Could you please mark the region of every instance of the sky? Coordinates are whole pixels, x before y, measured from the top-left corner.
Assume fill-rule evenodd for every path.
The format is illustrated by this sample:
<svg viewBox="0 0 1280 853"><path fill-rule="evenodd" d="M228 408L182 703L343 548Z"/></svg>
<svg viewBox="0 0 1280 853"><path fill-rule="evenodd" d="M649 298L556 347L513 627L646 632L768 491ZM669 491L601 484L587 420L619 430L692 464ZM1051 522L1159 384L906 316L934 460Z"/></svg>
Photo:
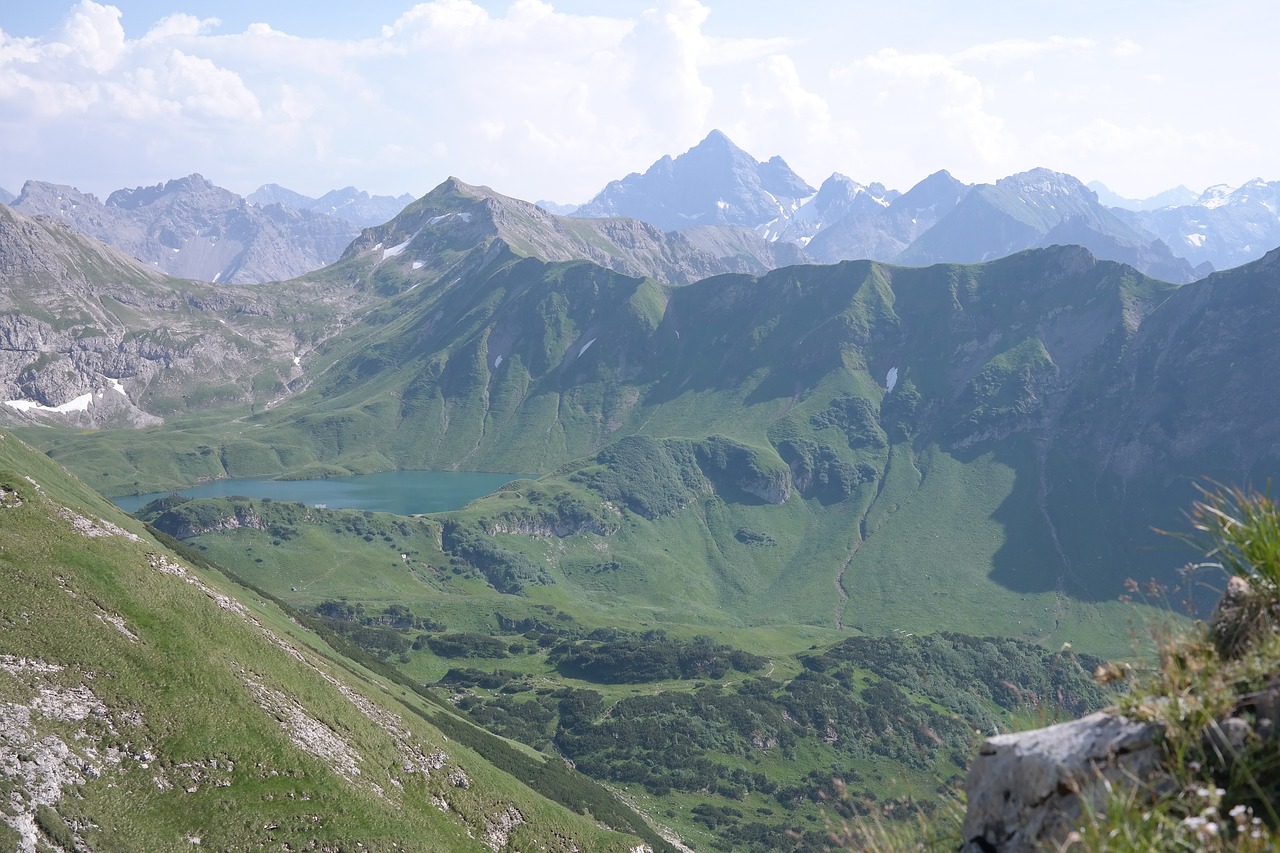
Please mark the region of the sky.
<svg viewBox="0 0 1280 853"><path fill-rule="evenodd" d="M985 0L978 4L943 0L457 0L369 0L340 4L287 0L79 0L0 0L0 187L16 194L28 178L69 185L99 195L196 173L242 195L271 182L314 197L349 184L376 194L424 194L450 175L519 198L577 203L667 154L678 155L718 128L760 161L778 154L815 187L832 172L902 190L941 168L968 182L988 182L1038 165L1063 171L1136 199L1182 184L1199 191L1211 184L1280 179L1280 111L1273 107L1280 74L1274 51L1280 20L1275 0Z"/></svg>

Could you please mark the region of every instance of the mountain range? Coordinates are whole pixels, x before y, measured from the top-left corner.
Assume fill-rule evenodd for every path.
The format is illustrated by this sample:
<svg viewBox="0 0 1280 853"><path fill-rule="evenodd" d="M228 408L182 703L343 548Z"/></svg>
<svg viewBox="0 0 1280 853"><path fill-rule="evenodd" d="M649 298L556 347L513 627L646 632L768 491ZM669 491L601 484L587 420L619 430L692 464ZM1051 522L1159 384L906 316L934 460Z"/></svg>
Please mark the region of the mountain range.
<svg viewBox="0 0 1280 853"><path fill-rule="evenodd" d="M343 322L344 304L302 283L288 289L229 284L211 289L207 284L173 278L91 238L50 216L29 217L10 207L0 207L0 393L10 414L56 413L62 420L87 426L145 425L193 408L239 402L272 387L279 393L302 374L299 364L314 346L316 327ZM304 314L314 326L290 321Z"/></svg>
<svg viewBox="0 0 1280 853"><path fill-rule="evenodd" d="M379 225L389 221L415 198L407 193L397 197L370 194L351 186L338 190L332 190L317 198L312 198L275 184L265 184L244 198L249 202L261 206L276 204L298 211L311 211L321 213L343 220L360 227Z"/></svg>
<svg viewBox="0 0 1280 853"><path fill-rule="evenodd" d="M908 264L987 261L1019 250L1058 243L1083 244L1100 258L1125 262L1153 276L1180 283L1257 258L1280 241L1280 208L1276 203L1277 185L1256 180L1238 189L1212 187L1199 196L1180 188L1138 203L1107 194L1104 199L1073 176L1040 168L1009 176L992 184L964 185L944 171L931 175L904 194L875 183L864 185L836 173L815 192L779 157L760 163L717 131L677 158L662 157L648 171L613 182L571 216L630 216L668 230L721 221L752 227L770 240L794 242L823 264L862 258Z"/></svg>
<svg viewBox="0 0 1280 853"><path fill-rule="evenodd" d="M1280 472L1272 377L1279 371L1280 249L1232 269L1173 283L1054 239L1068 232L1174 264L1071 177L1036 169L991 185L967 187L941 172L905 194L835 176L794 209L780 205L767 240L756 224L705 224L673 232L627 217L572 218L451 178L383 224L363 230L333 264L269 286L181 281L84 236L58 219L0 207L0 421L43 455L0 437L0 512L20 511L21 544L0 543L6 581L36 588L40 620L0 622L7 647L33 649L65 679L0 693L26 716L31 743L57 734L36 693L89 690L119 732L134 705L181 733L199 729L212 692L241 708L249 743L155 738L168 775L200 762L200 779L150 800L151 775L110 775L149 814L178 814L170 798L194 784L257 791L250 822L195 826L137 817L142 833L183 832L226 846L292 825L276 817L281 789L245 778L288 757L289 784L331 815L348 787L376 781L388 799L365 810L392 839L407 826L434 839L482 833L508 815L499 850L563 834L562 849L635 849L636 843L567 814L617 808L563 765L640 796L707 849L822 850L822 802L835 767L860 797L914 801L955 775L970 735L1052 706L1097 707L1091 654L1125 654L1131 643L1126 577L1177 583L1181 554L1150 530L1175 528L1199 477L1260 485ZM162 491L217 477L322 477L394 469L493 470L527 475L461 509L416 520L266 501L161 499L142 512L157 533L118 516L95 495ZM448 776L408 779L393 732L365 728L339 685L311 675L307 660L427 721L404 729L414 744L448 734L447 756L484 787L436 789ZM967 251L970 262L907 266L865 259L813 265L807 250L844 221L849 240L898 240L898 252ZM306 660L234 620L211 628L228 666L207 677L187 653L221 596L236 599ZM87 786L81 818L65 795L52 816L28 796L45 835L107 826L112 786ZM174 645L169 668L198 674L160 703L139 688L158 663L136 663L116 616L146 650ZM93 664L119 692L100 696L65 643L80 622L107 631L109 655ZM315 764L296 757L287 720L324 722L307 741L332 746ZM620 809L605 823L660 849L651 827ZM145 570L174 564L212 589L172 599L179 572ZM88 529L132 532L84 545L61 505ZM542 803L519 786L539 784L560 806ZM337 845L354 818L343 812L330 833ZM488 736L455 712L528 747ZM441 712L417 703L425 689Z"/></svg>
<svg viewBox="0 0 1280 853"><path fill-rule="evenodd" d="M275 204L258 208L236 194L216 186L198 174L156 185L114 191L104 202L70 187L29 180L10 205L24 214L51 216L168 274L182 278L231 283L257 283L291 278L336 260L359 229L343 220L311 211L298 211Z"/></svg>
<svg viewBox="0 0 1280 853"><path fill-rule="evenodd" d="M1123 262L1159 279L1182 283L1256 259L1280 241L1280 184L1256 180L1238 188L1214 186L1198 196L1182 188L1143 200L1125 200L1064 173L1038 168L986 184L968 185L939 170L904 193L834 173L815 190L778 157L759 162L717 130L684 154L660 158L647 170L610 183L594 198L580 206L541 201L536 205L553 215L600 221L619 234L647 229L644 252L688 256L701 250L723 259L736 252L742 262L724 270L757 272L792 263L870 259L909 265L979 262L1054 243L1083 245L1099 258ZM258 283L302 275L337 260L362 229L387 223L413 201L412 196L373 196L349 186L315 199L271 183L242 198L195 175L156 186L116 191L103 203L74 189L30 180L11 204L25 213L55 215L74 227L172 275L215 282ZM653 263L620 267L684 283L721 270L696 259L685 265ZM762 246L744 231L752 231L768 245ZM575 226L561 222L562 235Z"/></svg>
<svg viewBox="0 0 1280 853"><path fill-rule="evenodd" d="M1266 388L1272 356L1247 339L1201 339L1199 321L1182 317L1201 293L1246 291L1261 299L1216 299L1217 317L1238 304L1251 324L1265 322L1273 307L1254 283L1271 275L1276 256L1178 288L1074 247L1049 246L977 266L894 267L868 261L732 273L741 255L707 253L629 220L566 219L453 178L382 227L366 231L335 265L250 302L249 292L223 290L226 315L202 327L175 283L147 282L173 298L150 297L145 323L91 306L38 304L67 318L40 327L32 301L11 308L14 330L40 329L10 355L5 388L9 421L94 418L97 402L116 381L149 417L254 403L252 440L237 439L237 452L161 460L182 445L225 446L220 427L164 429L147 453L145 473L110 433L58 437L59 455L109 491L147 480L160 487L231 474L445 467L546 472L596 453L622 436L678 437L723 436L740 443L759 478L736 486L782 506L798 495L816 526L832 525L821 563L849 562L850 572L885 556L871 531L895 528L893 507L911 506L908 516L977 512L954 505L961 493L929 494L964 459L992 466L993 500L1028 516L1017 528L1026 539L969 555L966 572L1027 591L1065 590L1081 601L1104 601L1120 583L1108 566L1151 562L1102 530L1115 518L1157 522L1165 507L1147 495L1130 505L1136 483L1242 471L1259 478L1272 462L1251 438L1270 429L1265 406L1251 416L1230 397L1218 405L1241 416L1214 428L1180 410L1190 402L1156 394L1142 370L1221 374L1246 387ZM69 260L46 276L18 265L4 274L40 292L84 264ZM70 234L14 219L10 238L73 241ZM802 572L813 585L790 605L774 600L772 611L800 610L831 578ZM1095 443L1137 431L1142 449L1101 453ZM1073 502L1080 478L1109 493L1091 492L1089 522ZM58 414L73 395L95 394L86 413ZM1164 341L1154 368L1136 356L1147 339ZM770 565L813 560L812 543L789 558L771 552ZM200 366L225 359L227 377L213 381ZM115 354L126 340L151 342L146 352ZM6 258L57 255L48 245ZM887 601L858 618L880 622Z"/></svg>
<svg viewBox="0 0 1280 853"><path fill-rule="evenodd" d="M1267 182L1259 178L1236 188L1221 185L1208 188L1194 203L1128 214L1125 218L1150 233L1155 233L1180 255L1197 264L1209 263L1218 269L1227 269L1253 260L1280 242L1280 182Z"/></svg>
<svg viewBox="0 0 1280 853"><path fill-rule="evenodd" d="M1086 186L1096 193L1100 202L1109 207L1135 211L1144 211L1193 204L1200 198L1199 194L1182 185L1143 199L1132 199L1123 197L1112 191L1100 181L1090 181Z"/></svg>

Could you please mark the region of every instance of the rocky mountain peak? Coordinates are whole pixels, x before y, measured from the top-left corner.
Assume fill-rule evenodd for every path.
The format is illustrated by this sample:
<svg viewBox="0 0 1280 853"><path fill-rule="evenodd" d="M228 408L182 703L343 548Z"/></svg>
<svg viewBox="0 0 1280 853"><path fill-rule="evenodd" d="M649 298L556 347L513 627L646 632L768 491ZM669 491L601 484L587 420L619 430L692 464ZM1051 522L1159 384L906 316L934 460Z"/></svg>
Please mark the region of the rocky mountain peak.
<svg viewBox="0 0 1280 853"><path fill-rule="evenodd" d="M834 171L820 186L810 203L819 208L824 208L831 204L840 201L850 204L857 195L865 190L863 185L840 173Z"/></svg>
<svg viewBox="0 0 1280 853"><path fill-rule="evenodd" d="M762 185L766 190L779 197L796 198L802 198L813 193L814 189L797 174L791 168L780 156L775 155L760 166L758 170Z"/></svg>
<svg viewBox="0 0 1280 853"><path fill-rule="evenodd" d="M146 187L123 188L110 194L105 203L108 207L115 207L127 210L133 210L181 195L204 195L211 194L222 196L226 201L228 197L241 198L230 191L218 187L198 173L194 173L189 176Z"/></svg>
<svg viewBox="0 0 1280 853"><path fill-rule="evenodd" d="M727 150L733 152L744 152L730 140L728 136L718 129L712 129L704 139L696 146L692 150L696 150L706 148L711 148Z"/></svg>
<svg viewBox="0 0 1280 853"><path fill-rule="evenodd" d="M102 205L95 195L82 192L72 186L28 179L24 184L19 194L12 203L15 208L22 209L25 203L39 205L44 209L36 211L28 211L50 214L59 209L85 204L95 206Z"/></svg>
<svg viewBox="0 0 1280 853"><path fill-rule="evenodd" d="M1236 188L1224 183L1225 184L1218 184L1207 187L1201 194L1197 202L1199 205L1212 207L1223 203L1231 194L1235 192Z"/></svg>
<svg viewBox="0 0 1280 853"><path fill-rule="evenodd" d="M756 228L778 219L815 192L779 156L762 163L734 144L724 133L717 130L677 158L662 156L643 174L633 173L611 184L573 213L576 217L627 216L645 221L663 230L676 230L701 225L741 225Z"/></svg>
<svg viewBox="0 0 1280 853"><path fill-rule="evenodd" d="M1039 167L996 180L996 186L1011 188L1020 191L1051 195L1087 197L1096 200L1096 195L1074 176L1042 167Z"/></svg>
<svg viewBox="0 0 1280 853"><path fill-rule="evenodd" d="M955 178L946 170L939 170L918 182L901 197L901 202L909 204L931 204L935 201L944 198L949 198L956 202L970 189L970 185L964 183Z"/></svg>

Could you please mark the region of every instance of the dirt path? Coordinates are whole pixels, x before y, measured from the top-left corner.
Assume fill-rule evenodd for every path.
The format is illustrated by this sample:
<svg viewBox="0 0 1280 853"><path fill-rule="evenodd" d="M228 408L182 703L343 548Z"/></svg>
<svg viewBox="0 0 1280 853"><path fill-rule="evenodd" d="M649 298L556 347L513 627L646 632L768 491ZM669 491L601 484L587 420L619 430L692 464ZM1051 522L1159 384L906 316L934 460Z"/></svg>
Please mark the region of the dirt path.
<svg viewBox="0 0 1280 853"><path fill-rule="evenodd" d="M868 540L872 532L867 527L867 521L872 509L879 503L895 457L894 447L890 445L884 471L879 478L875 496L868 505L858 524L858 538L846 559L834 577L834 581L839 597L835 609L834 622L836 630L844 630L844 615L849 598L844 582L845 575L862 547ZM911 463L921 476L911 494L900 504L889 511L878 526L882 526L890 518L918 492L924 483L924 475L912 459Z"/></svg>

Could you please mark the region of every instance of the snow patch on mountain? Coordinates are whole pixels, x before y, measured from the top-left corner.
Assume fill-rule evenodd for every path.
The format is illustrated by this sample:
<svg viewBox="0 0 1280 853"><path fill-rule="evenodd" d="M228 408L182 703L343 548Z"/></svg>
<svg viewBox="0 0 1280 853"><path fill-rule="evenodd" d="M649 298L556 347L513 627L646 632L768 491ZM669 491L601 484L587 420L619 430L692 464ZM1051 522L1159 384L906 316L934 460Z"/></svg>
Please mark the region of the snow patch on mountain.
<svg viewBox="0 0 1280 853"><path fill-rule="evenodd" d="M4 404L21 412L36 411L61 414L66 413L88 411L94 397L91 391L57 406L46 406L33 401L25 400L6 400Z"/></svg>

